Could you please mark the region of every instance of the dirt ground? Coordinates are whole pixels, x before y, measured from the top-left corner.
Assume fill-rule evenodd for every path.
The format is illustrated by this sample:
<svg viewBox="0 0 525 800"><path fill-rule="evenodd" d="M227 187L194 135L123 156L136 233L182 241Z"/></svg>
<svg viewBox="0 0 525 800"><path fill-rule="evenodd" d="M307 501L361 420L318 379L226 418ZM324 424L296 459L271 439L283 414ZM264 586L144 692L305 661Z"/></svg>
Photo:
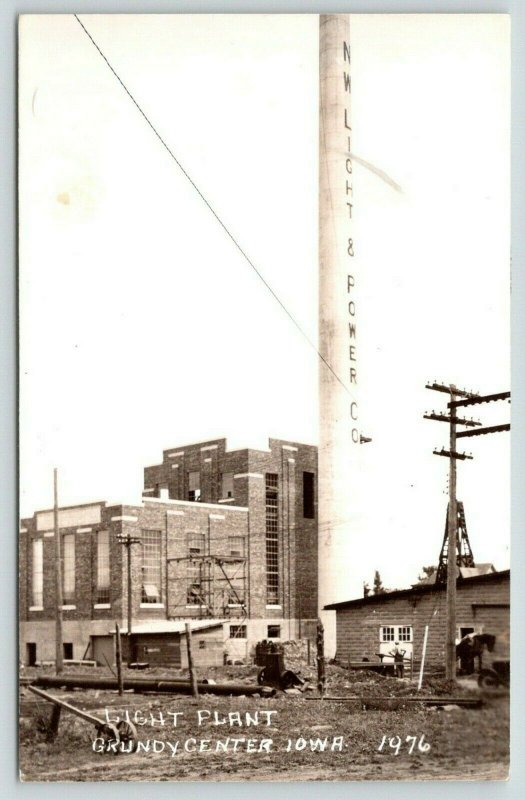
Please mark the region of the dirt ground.
<svg viewBox="0 0 525 800"><path fill-rule="evenodd" d="M20 708L20 773L24 781L243 781L379 780L507 778L509 741L509 704L507 695L484 697L481 708L470 709L451 706L445 710L410 702L403 698L416 694L414 682L349 671L335 665L327 666L327 696L355 698L344 701L321 700L315 690L296 694L278 693L274 698L202 695L197 701L190 696L124 693L122 697L111 691L79 690L52 690L53 694L110 721L128 716L137 723L139 751L132 753L97 752L103 748L93 725L63 711L58 735L54 742L47 742L43 724L50 718L50 705L22 686ZM421 693L425 696L479 696L472 682L452 687L438 678L428 678ZM234 666L207 670L207 676L219 681L254 683L257 667ZM298 669L315 684L314 670L287 659L287 666ZM179 671L148 670L147 676L182 677ZM101 676L105 670L97 669L95 674Z"/></svg>

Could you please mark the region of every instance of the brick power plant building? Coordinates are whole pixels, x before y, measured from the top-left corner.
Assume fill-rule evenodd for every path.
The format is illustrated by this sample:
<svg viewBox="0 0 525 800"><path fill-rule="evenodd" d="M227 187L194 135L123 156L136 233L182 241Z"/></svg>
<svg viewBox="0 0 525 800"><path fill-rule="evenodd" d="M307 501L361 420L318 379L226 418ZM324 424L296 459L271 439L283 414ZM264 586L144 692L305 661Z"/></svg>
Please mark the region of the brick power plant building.
<svg viewBox="0 0 525 800"><path fill-rule="evenodd" d="M62 542L63 637L65 658L91 658L101 664L114 662L114 621L127 631L127 551L118 537L134 536L141 541L131 546L132 626L132 656L136 660L185 666L185 649L180 642L185 620L191 620L197 641L195 651L197 664L223 663L223 658L249 658L256 642L265 639L291 639L314 635L317 612L317 447L270 439L268 450L228 450L225 438L166 450L161 464L145 468L143 498L135 505L109 505L103 501L59 509L59 526ZM55 550L53 510L44 510L22 521L20 535L20 655L23 663L32 664L55 659Z"/></svg>

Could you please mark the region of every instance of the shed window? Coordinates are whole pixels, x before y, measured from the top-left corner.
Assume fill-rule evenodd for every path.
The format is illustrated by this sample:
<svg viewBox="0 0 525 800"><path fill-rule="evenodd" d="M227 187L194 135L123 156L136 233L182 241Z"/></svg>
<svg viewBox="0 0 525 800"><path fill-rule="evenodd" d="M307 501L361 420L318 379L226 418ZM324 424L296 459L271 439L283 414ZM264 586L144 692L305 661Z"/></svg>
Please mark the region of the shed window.
<svg viewBox="0 0 525 800"><path fill-rule="evenodd" d="M412 642L412 626L403 626L396 625L392 626L385 626L380 629L380 642Z"/></svg>
<svg viewBox="0 0 525 800"><path fill-rule="evenodd" d="M230 625L230 632L229 634L230 638L240 638L244 639L247 638L247 625Z"/></svg>
<svg viewBox="0 0 525 800"><path fill-rule="evenodd" d="M386 642L391 642L395 641L395 627L381 627L381 641Z"/></svg>

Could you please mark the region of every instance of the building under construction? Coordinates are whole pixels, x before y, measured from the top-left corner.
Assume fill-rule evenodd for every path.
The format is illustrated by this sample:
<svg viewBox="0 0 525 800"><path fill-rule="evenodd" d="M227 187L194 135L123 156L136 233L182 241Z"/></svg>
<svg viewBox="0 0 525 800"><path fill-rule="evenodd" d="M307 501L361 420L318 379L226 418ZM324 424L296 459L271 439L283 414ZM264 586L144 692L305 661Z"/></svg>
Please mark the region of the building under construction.
<svg viewBox="0 0 525 800"><path fill-rule="evenodd" d="M317 613L317 447L271 439L267 450L228 450L226 440L221 439L165 450L161 464L145 468L144 495L137 504L110 505L101 501L58 510L62 557L63 635L65 659L91 658L102 664L113 661L113 633L116 620L126 633L128 617L128 568L131 575L132 644L137 659L176 665L181 663L180 633L182 620L193 620L199 632L198 659L202 663L249 658L256 642L263 639L294 639L312 635ZM55 659L55 556L53 511L46 510L22 520L20 539L20 632L21 660L27 664ZM135 544L122 547L129 537Z"/></svg>

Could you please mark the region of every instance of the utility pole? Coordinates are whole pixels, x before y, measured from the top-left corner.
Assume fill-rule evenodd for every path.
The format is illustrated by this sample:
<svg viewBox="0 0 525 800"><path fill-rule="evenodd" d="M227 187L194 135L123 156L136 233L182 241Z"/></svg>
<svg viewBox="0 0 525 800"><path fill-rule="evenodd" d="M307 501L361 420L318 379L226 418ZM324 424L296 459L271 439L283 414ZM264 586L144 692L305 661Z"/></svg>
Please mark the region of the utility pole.
<svg viewBox="0 0 525 800"><path fill-rule="evenodd" d="M457 561L456 557L457 545L457 498L456 494L457 480L456 458L452 454L456 453L456 431L457 420L455 414L451 412L450 419L449 442L449 491L448 518L448 549L447 572L447 620L446 643L446 677L450 680L455 680L456 674L456 659L455 655L456 637L456 595ZM452 402L455 398L455 387L452 383L450 387L450 398Z"/></svg>
<svg viewBox="0 0 525 800"><path fill-rule="evenodd" d="M187 649L188 661L188 665L193 697L197 699L199 695L197 677L193 659L192 646L192 640L191 627L188 621L185 625L185 630Z"/></svg>
<svg viewBox="0 0 525 800"><path fill-rule="evenodd" d="M511 429L509 424L487 427L480 427L482 423L473 419L459 418L457 414L457 408L510 398L510 392L481 396L476 393L456 388L454 384L446 385L435 382L425 385L429 389L449 394L450 398L448 404L449 414L437 413L424 414L425 419L449 422L449 450L433 450L434 454L449 457L449 495L447 529L448 538L447 553L447 614L446 637L446 678L455 681L456 673L456 590L458 561L457 556L457 475L456 460L473 459L471 454L457 452L457 438L482 435ZM468 430L457 431L457 425L464 426Z"/></svg>
<svg viewBox="0 0 525 800"><path fill-rule="evenodd" d="M121 697L123 694L122 664L122 656L121 641L120 628L118 623L115 623L115 642L116 664L117 670L118 692Z"/></svg>
<svg viewBox="0 0 525 800"><path fill-rule="evenodd" d="M55 583L56 615L55 620L56 624L55 631L56 629L55 640L56 645L55 670L58 676L63 670L63 660L62 607L63 603L62 582L61 545L59 521L58 498L58 475L57 468L54 468L54 507L53 511L54 525L55 551Z"/></svg>
<svg viewBox="0 0 525 800"><path fill-rule="evenodd" d="M127 554L127 600L128 622L127 626L128 662L128 668L132 662L132 649L131 645L132 623L132 586L131 563L131 547L135 544L141 543L141 538L137 536L133 536L129 533L122 533L117 536L118 541L126 548Z"/></svg>

